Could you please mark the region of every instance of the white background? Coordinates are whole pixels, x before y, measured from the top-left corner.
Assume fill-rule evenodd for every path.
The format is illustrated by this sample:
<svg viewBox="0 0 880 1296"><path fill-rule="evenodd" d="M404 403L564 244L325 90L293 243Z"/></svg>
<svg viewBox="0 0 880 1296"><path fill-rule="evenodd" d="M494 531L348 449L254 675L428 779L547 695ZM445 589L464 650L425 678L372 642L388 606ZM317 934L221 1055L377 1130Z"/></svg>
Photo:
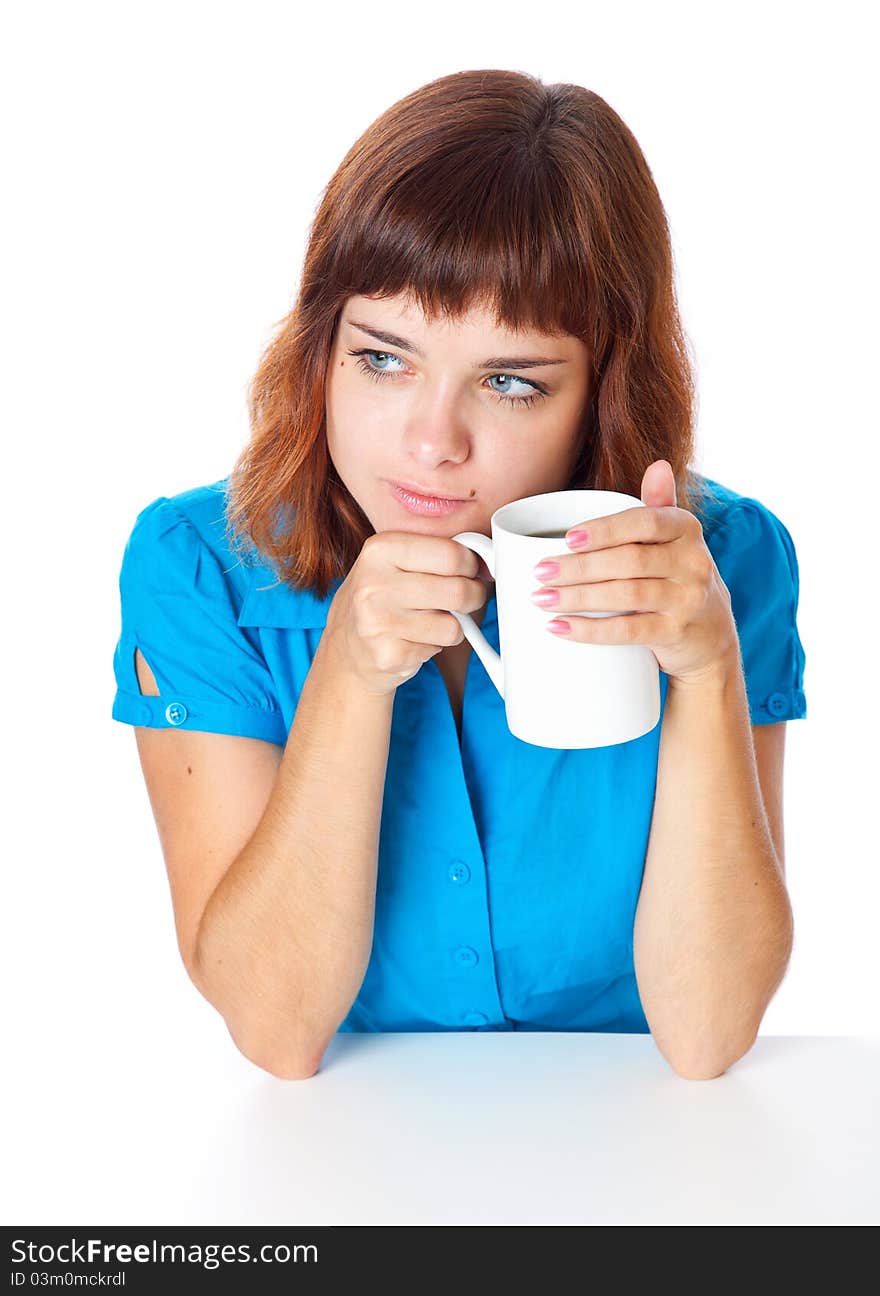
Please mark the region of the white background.
<svg viewBox="0 0 880 1296"><path fill-rule="evenodd" d="M164 867L130 727L111 720L120 556L136 514L150 500L225 477L247 436L245 388L268 336L293 303L307 231L323 188L353 140L391 103L430 79L466 68L513 68L595 89L624 118L643 148L671 220L683 321L697 361L699 469L769 506L789 528L799 555L807 717L787 725L785 863L796 919L796 952L760 1033L858 1033L877 1028L876 653L877 327L876 103L867 5L590 3L394 5L192 4L27 4L5 19L0 87L5 128L3 225L4 629L5 864L3 909L6 1018L23 1121L59 1079L90 1086L97 1055L90 1042L116 1033L132 1061L161 1049L172 1067L234 1048L219 1015L191 987L178 957Z"/></svg>

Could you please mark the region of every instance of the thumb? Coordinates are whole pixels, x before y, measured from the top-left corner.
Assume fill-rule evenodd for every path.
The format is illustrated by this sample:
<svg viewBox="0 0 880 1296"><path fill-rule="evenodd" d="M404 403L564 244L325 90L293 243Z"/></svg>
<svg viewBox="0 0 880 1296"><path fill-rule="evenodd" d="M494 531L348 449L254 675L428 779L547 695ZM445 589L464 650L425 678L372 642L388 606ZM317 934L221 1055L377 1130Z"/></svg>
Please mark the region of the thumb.
<svg viewBox="0 0 880 1296"><path fill-rule="evenodd" d="M663 458L649 465L643 476L641 487L641 500L646 506L677 506L677 498L675 478L671 464Z"/></svg>

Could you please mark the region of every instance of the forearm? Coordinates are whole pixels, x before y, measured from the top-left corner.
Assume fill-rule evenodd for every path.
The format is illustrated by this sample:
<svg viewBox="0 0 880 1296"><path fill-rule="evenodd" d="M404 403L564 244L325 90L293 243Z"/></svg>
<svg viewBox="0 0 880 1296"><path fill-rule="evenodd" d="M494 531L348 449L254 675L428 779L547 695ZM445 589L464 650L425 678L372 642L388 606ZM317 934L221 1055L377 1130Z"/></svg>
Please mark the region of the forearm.
<svg viewBox="0 0 880 1296"><path fill-rule="evenodd" d="M676 1069L695 1079L719 1074L751 1047L767 1005L784 976L791 950L793 933L791 908L763 804L754 753L744 678L738 651L709 683L681 686L670 679L661 734L656 792L644 874L634 925L634 964L643 1009L658 1047Z"/></svg>
<svg viewBox="0 0 880 1296"><path fill-rule="evenodd" d="M203 993L222 1014L238 1047L255 1062L293 1075L319 1055L356 998L369 961L373 935L380 822L394 697L368 694L340 669L326 629L303 687L273 790L255 833L211 895L201 921L197 955Z"/></svg>

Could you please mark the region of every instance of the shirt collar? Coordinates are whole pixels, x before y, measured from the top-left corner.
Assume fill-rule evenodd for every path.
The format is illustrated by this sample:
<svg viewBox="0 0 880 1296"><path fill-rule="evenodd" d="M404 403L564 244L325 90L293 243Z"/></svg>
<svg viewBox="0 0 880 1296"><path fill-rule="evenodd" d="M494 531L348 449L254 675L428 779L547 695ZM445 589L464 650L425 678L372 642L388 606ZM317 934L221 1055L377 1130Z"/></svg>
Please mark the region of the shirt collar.
<svg viewBox="0 0 880 1296"><path fill-rule="evenodd" d="M238 621L239 626L281 628L320 628L325 626L330 606L342 579L333 582L323 600L307 589L293 590L278 578L276 573L267 565L258 565L251 570L247 588Z"/></svg>

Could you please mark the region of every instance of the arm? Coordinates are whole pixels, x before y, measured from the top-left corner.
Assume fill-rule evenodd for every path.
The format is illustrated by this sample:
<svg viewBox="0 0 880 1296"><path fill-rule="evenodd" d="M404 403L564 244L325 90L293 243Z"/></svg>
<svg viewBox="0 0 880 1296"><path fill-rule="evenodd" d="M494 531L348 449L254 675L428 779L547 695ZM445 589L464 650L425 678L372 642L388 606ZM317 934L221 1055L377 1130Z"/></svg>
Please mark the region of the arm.
<svg viewBox="0 0 880 1296"><path fill-rule="evenodd" d="M268 804L255 832L212 892L201 919L196 948L197 985L223 1016L238 1047L255 1062L283 1078L300 1078L315 1073L326 1045L353 1003L366 971L372 945L380 823L394 695L377 696L362 689L339 667L330 635L325 630L307 676Z"/></svg>
<svg viewBox="0 0 880 1296"><path fill-rule="evenodd" d="M670 678L661 735L657 787L643 881L634 925L634 962L640 995L655 1042L676 1070L690 1079L717 1077L752 1046L767 1005L784 977L792 949L793 919L781 865L775 851L758 778L739 648L723 658L716 673L700 683L682 684Z"/></svg>

